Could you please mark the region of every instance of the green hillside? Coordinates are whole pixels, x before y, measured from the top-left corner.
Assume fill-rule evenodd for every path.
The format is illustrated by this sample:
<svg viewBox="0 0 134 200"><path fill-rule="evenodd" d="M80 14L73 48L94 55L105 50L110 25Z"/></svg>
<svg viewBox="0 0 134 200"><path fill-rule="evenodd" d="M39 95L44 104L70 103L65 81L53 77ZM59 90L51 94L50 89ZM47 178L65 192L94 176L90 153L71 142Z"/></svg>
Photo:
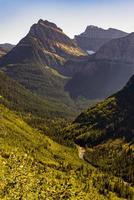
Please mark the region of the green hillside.
<svg viewBox="0 0 134 200"><path fill-rule="evenodd" d="M64 141L61 132L63 127L79 113L81 109L87 105L90 105L92 102L81 99L76 102L66 102L65 104L60 101L60 99L56 101L56 100L48 98L44 98L38 95L33 93L25 88L16 81L10 78L4 73L0 71L0 103L19 114L28 124L44 133L47 132L47 135L61 144L61 143L65 144L68 143Z"/></svg>
<svg viewBox="0 0 134 200"><path fill-rule="evenodd" d="M134 133L134 114L133 116L134 110L134 104L133 106L134 98L134 75L122 90L110 97L103 101L99 103L95 106L80 114L73 123L66 128L64 132L65 137L71 140L75 140L75 143L86 148L86 152L84 156L85 160L96 167L108 173L113 174L119 177L121 177L132 185L134 185Z"/></svg>
<svg viewBox="0 0 134 200"><path fill-rule="evenodd" d="M66 105L62 103L59 101L55 101L52 99L45 99L40 97L26 89L18 83L10 78L2 72L0 72L0 102L7 106L9 108L17 111L23 113L30 113L34 115L34 116L45 117L45 118L50 117L62 117L64 116L66 118L73 116L74 116L75 112L73 107L70 106L70 108Z"/></svg>
<svg viewBox="0 0 134 200"><path fill-rule="evenodd" d="M63 146L58 144L54 142L46 136L45 136L33 129L29 126L20 118L15 114L4 106L0 105L0 177L0 199L15 199L13 200L24 199L71 199L71 200L78 199L88 200L92 199L101 200L115 199L113 200L124 199L118 194L121 188L116 186L118 182L116 178L105 175L107 174L102 173L78 158L76 149ZM109 189L105 189L105 185L109 178L111 181L111 187L109 184ZM129 196L132 192L132 188L129 188ZM115 191L117 187L119 191ZM127 187L124 185L125 189Z"/></svg>
<svg viewBox="0 0 134 200"><path fill-rule="evenodd" d="M91 134L90 137L88 132L90 146L95 144L94 143L98 144L103 140L108 139L112 137L114 138L119 137L124 138L127 142L131 142L133 139L134 135L133 131L134 127L134 122L133 124L134 119L133 115L134 111L134 105L133 107L134 97L134 92L133 94L134 86L134 75L128 82L127 84L122 90L103 101L99 103L95 106L80 114L75 120L73 125L79 127L79 129L81 129L80 135L85 132L96 130L96 137ZM86 138L86 143L88 146L88 142ZM93 144L92 141L92 135L93 137ZM77 132L76 136L79 135Z"/></svg>

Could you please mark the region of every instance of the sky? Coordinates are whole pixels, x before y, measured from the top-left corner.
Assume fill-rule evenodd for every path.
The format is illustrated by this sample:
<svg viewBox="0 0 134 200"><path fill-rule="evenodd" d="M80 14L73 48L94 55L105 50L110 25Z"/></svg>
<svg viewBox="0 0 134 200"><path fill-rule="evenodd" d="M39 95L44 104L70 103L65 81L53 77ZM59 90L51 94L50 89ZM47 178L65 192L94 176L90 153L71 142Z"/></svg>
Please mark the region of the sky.
<svg viewBox="0 0 134 200"><path fill-rule="evenodd" d="M0 0L0 43L8 43L17 44L28 32L32 24L36 23L40 19L47 20L55 23L71 38L81 33L86 29L87 25L95 25L106 29L110 27L115 28L129 32L134 32L134 21L133 23L134 15L134 0Z"/></svg>

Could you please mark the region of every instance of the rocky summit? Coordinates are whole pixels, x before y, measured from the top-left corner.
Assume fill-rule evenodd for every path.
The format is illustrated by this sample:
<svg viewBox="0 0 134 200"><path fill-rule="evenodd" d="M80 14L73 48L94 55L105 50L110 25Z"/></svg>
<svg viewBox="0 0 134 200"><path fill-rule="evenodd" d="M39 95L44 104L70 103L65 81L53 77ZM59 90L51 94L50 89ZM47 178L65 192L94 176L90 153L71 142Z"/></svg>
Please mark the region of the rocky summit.
<svg viewBox="0 0 134 200"><path fill-rule="evenodd" d="M17 45L7 56L2 59L0 63L3 65L7 64L26 63L30 62L31 63L39 63L45 66L47 66L54 67L64 63L67 59L74 57L77 57L85 55L85 52L78 48L76 44L67 36L66 36L62 30L62 29L58 28L55 24L48 21L39 20L37 24L35 24L31 27L29 32Z"/></svg>

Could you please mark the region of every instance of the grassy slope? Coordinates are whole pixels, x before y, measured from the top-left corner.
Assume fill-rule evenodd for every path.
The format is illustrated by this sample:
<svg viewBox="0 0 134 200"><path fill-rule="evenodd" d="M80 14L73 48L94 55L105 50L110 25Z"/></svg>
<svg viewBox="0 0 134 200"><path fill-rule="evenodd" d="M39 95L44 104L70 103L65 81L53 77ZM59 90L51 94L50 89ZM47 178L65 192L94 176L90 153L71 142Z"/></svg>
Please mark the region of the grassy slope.
<svg viewBox="0 0 134 200"><path fill-rule="evenodd" d="M0 174L0 199L12 199L16 200L21 199L46 199L50 200L55 199L81 199L85 200L94 199L99 200L112 199L117 200L123 198L118 198L115 193L109 192L102 195L101 187L103 184L103 178L105 181L105 175L99 172L94 168L92 166L88 166L84 161L78 159L77 155L76 150L58 144L54 142L46 136L41 134L29 126L19 118L11 111L4 107L5 106L0 105Z"/></svg>

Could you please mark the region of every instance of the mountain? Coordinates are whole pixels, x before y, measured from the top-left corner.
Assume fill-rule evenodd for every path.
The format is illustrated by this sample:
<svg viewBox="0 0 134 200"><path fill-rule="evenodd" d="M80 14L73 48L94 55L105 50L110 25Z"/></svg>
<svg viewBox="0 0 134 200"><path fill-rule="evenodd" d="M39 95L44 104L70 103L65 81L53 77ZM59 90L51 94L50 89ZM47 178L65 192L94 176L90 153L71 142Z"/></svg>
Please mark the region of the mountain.
<svg viewBox="0 0 134 200"><path fill-rule="evenodd" d="M13 48L14 46L15 48L15 45L8 43L2 43L4 44L0 44L1 49L2 48L7 52L11 51Z"/></svg>
<svg viewBox="0 0 134 200"><path fill-rule="evenodd" d="M85 156L86 161L104 171L122 178L133 185L134 181L133 175L134 171L133 164L134 166L134 157L133 153L134 147L134 114L133 116L134 110L134 103L133 105L134 97L134 76L132 76L124 88L115 94L109 97L95 106L85 111L78 116L72 124L65 129L65 137L72 139L77 143L75 144L85 147L86 151ZM125 199L132 199L128 197Z"/></svg>
<svg viewBox="0 0 134 200"><path fill-rule="evenodd" d="M61 101L69 105L73 103L72 102L68 94L64 90L64 86L69 78L60 74L57 70L57 68L61 68L61 64L62 64L67 60L71 58L76 59L87 54L81 50L69 37L64 34L62 30L53 23L47 21L39 20L38 23L33 25L30 30L28 34L6 55L0 59L0 64L1 70L5 71L7 75L16 80L28 89L40 95Z"/></svg>
<svg viewBox="0 0 134 200"><path fill-rule="evenodd" d="M84 51L83 51L67 36L63 32L57 25L47 21L39 20L38 23L33 25L28 33L10 52L0 59L0 68L9 76L17 81L28 89L44 97L50 98L55 100L60 99L60 101L69 106L74 103L70 96L74 99L81 97L88 99L101 99L108 96L122 88L133 73L133 48L134 40L133 33L128 35L128 36L112 40L101 47L98 52L88 57Z"/></svg>
<svg viewBox="0 0 134 200"><path fill-rule="evenodd" d="M0 44L0 57L1 57L7 54L7 52L8 52L15 46L7 43L4 44Z"/></svg>
<svg viewBox="0 0 134 200"><path fill-rule="evenodd" d="M81 63L75 62L70 62L69 68L76 66L77 71L76 71L66 85L65 88L70 94L73 98L77 98L79 96L83 96L90 99L101 99L106 97L116 92L123 87L131 76L133 75L134 71L134 59L133 55L134 49L134 33L132 33L125 37L120 38L111 40L111 41L103 45L95 54L90 56L89 58L85 60L81 60Z"/></svg>
<svg viewBox="0 0 134 200"><path fill-rule="evenodd" d="M95 52L99 50L100 47L112 39L119 38L123 37L128 35L128 33L121 31L116 29L110 28L106 30L98 27L96 26L90 25L89 27L88 25L85 31L86 32L81 33L80 35L76 35L74 40L75 40L79 47L86 51L91 51Z"/></svg>
<svg viewBox="0 0 134 200"><path fill-rule="evenodd" d="M4 56L6 53L6 51L2 48L0 46L0 57Z"/></svg>
<svg viewBox="0 0 134 200"><path fill-rule="evenodd" d="M34 63L39 64L45 66L54 67L65 62L66 60L70 58L77 57L85 55L85 52L83 51L79 48L77 46L69 37L65 35L63 31L53 23L47 21L39 20L38 23L33 25L30 29L29 33L18 43L14 49L1 60L1 63L4 65L11 64L28 63Z"/></svg>

